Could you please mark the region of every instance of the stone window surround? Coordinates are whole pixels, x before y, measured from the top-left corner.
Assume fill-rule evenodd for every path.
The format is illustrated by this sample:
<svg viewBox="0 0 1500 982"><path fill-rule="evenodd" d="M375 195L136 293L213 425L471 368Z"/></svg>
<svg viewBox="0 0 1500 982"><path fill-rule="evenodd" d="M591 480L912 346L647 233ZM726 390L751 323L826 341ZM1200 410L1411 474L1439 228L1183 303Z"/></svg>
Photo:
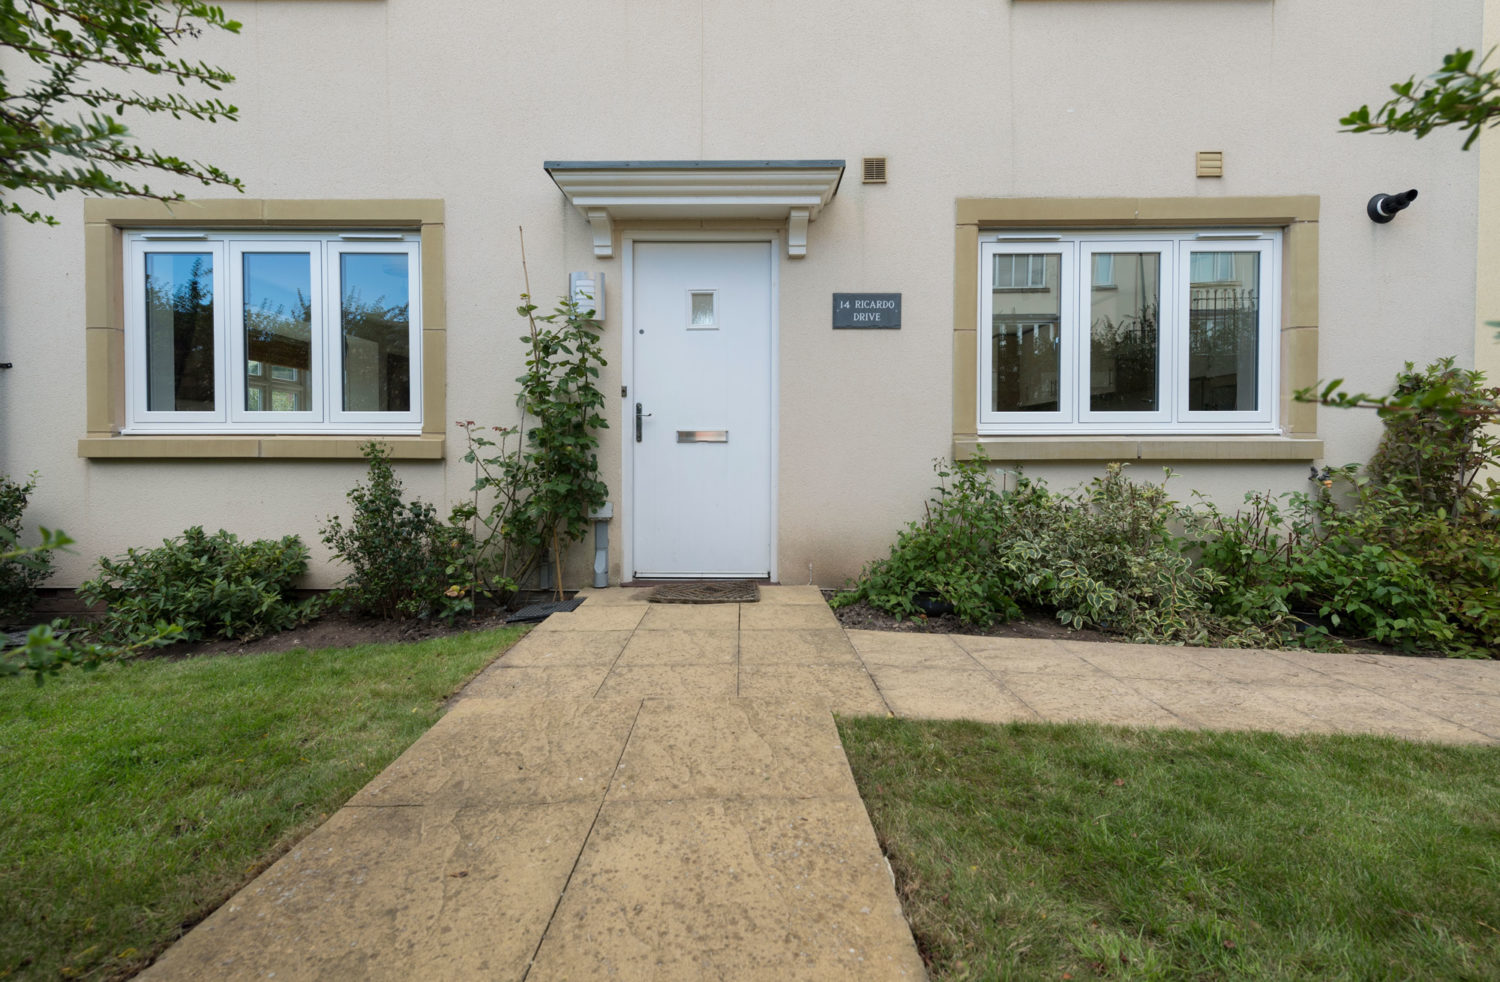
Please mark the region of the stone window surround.
<svg viewBox="0 0 1500 982"><path fill-rule="evenodd" d="M374 438L390 446L392 459L442 460L445 442L446 309L444 287L444 206L441 200L359 199L203 199L166 203L150 200L104 198L85 201L86 367L86 435L78 441L78 455L85 458L360 459L362 446ZM319 230L371 228L417 230L421 234L422 344L422 432L418 435L120 435L125 422L125 368L122 229L178 228Z"/></svg>
<svg viewBox="0 0 1500 982"><path fill-rule="evenodd" d="M1317 436L1317 405L1293 401L1292 393L1318 382L1318 196L1276 197L1094 198L959 198L956 203L953 376L953 453L956 459L972 459L981 448L988 458L999 461L1300 461L1322 459L1323 443ZM978 435L978 293L980 234L1003 230L1203 229L1214 227L1276 227L1283 231L1280 401L1283 436L1136 436Z"/></svg>

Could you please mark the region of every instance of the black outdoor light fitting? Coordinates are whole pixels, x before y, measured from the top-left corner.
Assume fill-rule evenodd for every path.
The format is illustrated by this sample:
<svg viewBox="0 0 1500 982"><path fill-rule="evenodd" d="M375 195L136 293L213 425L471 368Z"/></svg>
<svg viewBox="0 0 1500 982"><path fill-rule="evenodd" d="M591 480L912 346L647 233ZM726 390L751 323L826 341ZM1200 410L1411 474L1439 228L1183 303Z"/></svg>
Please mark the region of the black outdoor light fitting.
<svg viewBox="0 0 1500 982"><path fill-rule="evenodd" d="M1388 223L1394 218L1396 213L1408 207L1417 197L1419 193L1415 188L1405 192L1393 194L1376 194L1369 201L1367 205L1367 213L1372 221L1382 224Z"/></svg>

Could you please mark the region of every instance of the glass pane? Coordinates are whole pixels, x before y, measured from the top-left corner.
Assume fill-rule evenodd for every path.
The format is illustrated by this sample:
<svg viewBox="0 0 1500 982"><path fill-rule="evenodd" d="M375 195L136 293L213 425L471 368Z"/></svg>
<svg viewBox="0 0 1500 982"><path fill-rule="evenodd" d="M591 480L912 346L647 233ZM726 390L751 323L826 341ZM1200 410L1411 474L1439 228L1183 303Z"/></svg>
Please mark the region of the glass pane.
<svg viewBox="0 0 1500 982"><path fill-rule="evenodd" d="M1252 252L1193 253L1191 263L1189 326L1189 411L1255 411L1258 407L1259 297L1258 293L1260 254Z"/></svg>
<svg viewBox="0 0 1500 982"><path fill-rule="evenodd" d="M341 332L343 343L343 408L347 411L377 411L400 412L411 410L410 373L408 256L404 254L343 253L340 258L341 306Z"/></svg>
<svg viewBox="0 0 1500 982"><path fill-rule="evenodd" d="M1058 288L1061 258L1058 254L998 255L993 268L991 346L992 396L990 410L994 412L1053 412L1058 410L1061 363L1060 330L1061 297Z"/></svg>
<svg viewBox="0 0 1500 982"><path fill-rule="evenodd" d="M312 391L311 372L311 257L305 253L247 253L243 255L244 319L246 354L246 411L305 411L311 408Z"/></svg>
<svg viewBox="0 0 1500 982"><path fill-rule="evenodd" d="M153 411L211 411L215 409L214 375L213 258L209 253L146 253L145 266L147 410Z"/></svg>
<svg viewBox="0 0 1500 982"><path fill-rule="evenodd" d="M693 326L711 326L715 325L714 292L692 292L691 297L691 314Z"/></svg>
<svg viewBox="0 0 1500 982"><path fill-rule="evenodd" d="M1113 276L1112 289L1093 291L1091 303L1090 354L1090 408L1097 412L1150 412L1159 409L1158 387L1160 283L1161 256L1154 253L1106 253Z"/></svg>

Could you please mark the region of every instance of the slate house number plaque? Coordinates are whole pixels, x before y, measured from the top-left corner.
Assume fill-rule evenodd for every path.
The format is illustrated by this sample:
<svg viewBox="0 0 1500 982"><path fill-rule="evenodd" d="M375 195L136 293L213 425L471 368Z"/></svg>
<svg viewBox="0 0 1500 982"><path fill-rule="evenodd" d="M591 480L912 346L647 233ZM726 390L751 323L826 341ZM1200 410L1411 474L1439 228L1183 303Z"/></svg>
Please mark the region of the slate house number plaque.
<svg viewBox="0 0 1500 982"><path fill-rule="evenodd" d="M901 321L901 293L834 293L833 298L833 329L849 328L899 328Z"/></svg>

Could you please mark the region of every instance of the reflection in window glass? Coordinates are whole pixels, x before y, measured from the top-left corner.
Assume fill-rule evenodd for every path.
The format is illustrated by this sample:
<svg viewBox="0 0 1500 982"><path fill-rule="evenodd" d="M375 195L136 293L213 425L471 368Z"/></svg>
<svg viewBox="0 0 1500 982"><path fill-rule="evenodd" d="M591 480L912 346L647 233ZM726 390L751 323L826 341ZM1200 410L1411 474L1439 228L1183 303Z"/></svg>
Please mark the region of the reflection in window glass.
<svg viewBox="0 0 1500 982"><path fill-rule="evenodd" d="M147 409L153 411L211 411L215 409L214 377L213 256L207 253L146 253L145 262Z"/></svg>
<svg viewBox="0 0 1500 982"><path fill-rule="evenodd" d="M1258 293L1260 255L1256 253L1196 252L1190 258L1188 409L1192 411L1249 411L1257 409L1260 300Z"/></svg>
<svg viewBox="0 0 1500 982"><path fill-rule="evenodd" d="M1061 361L1059 325L1061 312L1059 288L1061 256L1054 254L996 255L993 270L993 299L991 333L992 412L1055 412L1059 409ZM1014 292L1017 275L1036 285L1023 294Z"/></svg>
<svg viewBox="0 0 1500 982"><path fill-rule="evenodd" d="M1114 286L1114 277L1113 254L1100 253L1093 256L1093 285L1097 288L1106 288Z"/></svg>
<svg viewBox="0 0 1500 982"><path fill-rule="evenodd" d="M343 253L340 257L341 306L340 319L343 354L343 408L347 411L400 412L410 411L409 275L407 254Z"/></svg>
<svg viewBox="0 0 1500 982"><path fill-rule="evenodd" d="M1051 263L1052 257L1045 254L1001 254L994 257L993 289L997 290L1016 289L1039 289L1057 281L1057 266Z"/></svg>
<svg viewBox="0 0 1500 982"><path fill-rule="evenodd" d="M245 408L249 411L305 411L312 408L311 259L308 253L244 253L243 258L243 295L247 385Z"/></svg>
<svg viewBox="0 0 1500 982"><path fill-rule="evenodd" d="M1116 289L1093 294L1090 327L1090 408L1096 412L1151 412L1159 409L1158 380L1161 255L1154 253L1106 253Z"/></svg>
<svg viewBox="0 0 1500 982"><path fill-rule="evenodd" d="M691 318L693 327L707 327L715 325L715 315L714 304L715 294L711 292L692 292L691 297Z"/></svg>

